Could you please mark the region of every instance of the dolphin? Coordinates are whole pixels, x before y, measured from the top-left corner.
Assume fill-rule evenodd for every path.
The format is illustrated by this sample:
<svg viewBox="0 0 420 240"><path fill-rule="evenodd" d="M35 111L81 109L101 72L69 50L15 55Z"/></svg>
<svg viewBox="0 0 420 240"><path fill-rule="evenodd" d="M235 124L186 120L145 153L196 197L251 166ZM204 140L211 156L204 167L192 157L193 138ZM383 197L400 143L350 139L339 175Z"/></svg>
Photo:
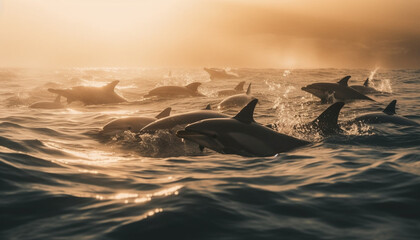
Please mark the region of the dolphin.
<svg viewBox="0 0 420 240"><path fill-rule="evenodd" d="M210 105L207 106L205 110L194 111L170 116L159 119L147 125L141 129L140 133L153 133L159 130L171 130L177 127L183 127L188 124L201 120L211 118L229 118L229 116L227 115L210 110Z"/></svg>
<svg viewBox="0 0 420 240"><path fill-rule="evenodd" d="M31 108L48 109L61 109L66 107L61 103L61 97L59 94L53 102L37 102L29 106Z"/></svg>
<svg viewBox="0 0 420 240"><path fill-rule="evenodd" d="M218 96L229 96L231 95L243 93L243 87L245 83L245 81L240 81L242 82L238 83L234 89L231 89L218 91Z"/></svg>
<svg viewBox="0 0 420 240"><path fill-rule="evenodd" d="M337 102L329 106L326 110L325 110L314 120L308 123L295 125L294 128L300 131L308 132L315 131L319 132L320 134L325 135L337 134L342 132L342 130L338 124L338 117L340 112L342 108L345 104L344 102Z"/></svg>
<svg viewBox="0 0 420 240"><path fill-rule="evenodd" d="M132 132L138 132L145 126L158 119L160 119L166 117L170 115L171 109L172 108L168 107L154 117L130 117L118 119L115 120L110 122L104 126L102 131L101 132L102 134L109 135L113 135L129 130Z"/></svg>
<svg viewBox="0 0 420 240"><path fill-rule="evenodd" d="M102 87L97 87L79 86L73 87L70 89L57 89L49 88L48 91L52 92L67 98L67 103L71 103L75 101L80 101L87 105L108 104L125 102L128 101L115 93L114 88L120 81L116 80Z"/></svg>
<svg viewBox="0 0 420 240"><path fill-rule="evenodd" d="M177 132L177 136L196 143L200 145L200 149L208 148L220 153L231 154L236 154L244 156L254 156L259 157L272 156L278 153L287 151L309 144L309 142L276 132L271 129L259 124L254 121L253 116L254 110L258 100L254 99L247 105L233 118L206 119L187 125L185 129Z"/></svg>
<svg viewBox="0 0 420 240"><path fill-rule="evenodd" d="M367 78L364 83L363 85L354 85L350 86L350 87L363 94L365 94L378 93L379 91L372 87L370 87L370 83L369 78Z"/></svg>
<svg viewBox="0 0 420 240"><path fill-rule="evenodd" d="M166 86L158 87L152 90L147 94L143 97L151 97L155 96L162 97L171 97L192 96L204 96L203 94L199 93L197 89L201 84L200 82L195 82L184 86Z"/></svg>
<svg viewBox="0 0 420 240"><path fill-rule="evenodd" d="M351 76L346 76L336 83L317 83L311 84L301 88L302 90L312 94L321 99L322 103L332 102L334 98L341 101L358 99L375 101L368 97L352 88L348 86L348 81Z"/></svg>
<svg viewBox="0 0 420 240"><path fill-rule="evenodd" d="M239 76L238 75L234 73L228 72L224 69L210 68L204 68L205 71L210 75L210 79L212 80L223 79L232 79L239 78Z"/></svg>
<svg viewBox="0 0 420 240"><path fill-rule="evenodd" d="M388 123L392 123L397 125L416 126L420 126L420 124L414 121L409 119L402 116L397 115L395 109L397 100L392 100L389 104L382 112L366 114L355 118L355 119L348 122L346 123L360 123L373 124Z"/></svg>
<svg viewBox="0 0 420 240"><path fill-rule="evenodd" d="M251 95L251 82L249 85L246 93L238 94L228 97L223 100L219 103L219 109L237 108L241 108L248 104L248 103L254 99L256 99L252 96Z"/></svg>

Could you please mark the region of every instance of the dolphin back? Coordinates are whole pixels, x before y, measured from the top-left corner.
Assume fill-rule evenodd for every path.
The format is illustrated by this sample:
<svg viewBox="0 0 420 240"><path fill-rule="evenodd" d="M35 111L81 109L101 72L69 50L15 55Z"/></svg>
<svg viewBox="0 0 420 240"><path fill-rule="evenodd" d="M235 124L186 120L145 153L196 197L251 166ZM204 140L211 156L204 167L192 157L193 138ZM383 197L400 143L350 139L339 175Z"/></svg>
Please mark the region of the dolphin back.
<svg viewBox="0 0 420 240"><path fill-rule="evenodd" d="M331 132L336 132L339 130L338 121L338 117L341 110L344 105L344 102L336 102L329 107L315 119L312 123L313 124L318 128L325 134Z"/></svg>
<svg viewBox="0 0 420 240"><path fill-rule="evenodd" d="M388 115L392 115L396 114L395 107L396 109L396 104L397 100L392 100L394 101L391 101L387 107L383 110L384 113Z"/></svg>

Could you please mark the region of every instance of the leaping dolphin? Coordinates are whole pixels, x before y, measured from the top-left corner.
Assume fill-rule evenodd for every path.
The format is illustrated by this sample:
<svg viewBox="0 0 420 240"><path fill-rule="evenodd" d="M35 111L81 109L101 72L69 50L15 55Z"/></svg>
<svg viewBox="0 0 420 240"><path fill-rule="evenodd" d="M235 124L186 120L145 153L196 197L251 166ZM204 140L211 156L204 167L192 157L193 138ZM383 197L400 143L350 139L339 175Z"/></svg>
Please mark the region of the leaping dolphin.
<svg viewBox="0 0 420 240"><path fill-rule="evenodd" d="M220 101L219 107L220 109L237 108L241 108L245 106L251 101L254 99L255 99L251 94L251 82L249 85L246 93L239 94L231 96L226 98L221 102Z"/></svg>
<svg viewBox="0 0 420 240"><path fill-rule="evenodd" d="M301 88L302 90L310 93L321 99L321 103L326 103L331 102L335 99L342 101L359 99L366 100L375 101L368 97L352 88L348 86L348 81L352 76L346 76L336 83L317 83L311 84Z"/></svg>
<svg viewBox="0 0 420 240"><path fill-rule="evenodd" d="M199 144L201 149L206 147L220 153L231 154L236 154L244 156L257 156L259 157L270 156L287 151L309 144L309 142L276 132L271 129L259 124L254 121L253 116L254 110L258 100L254 99L239 112L235 117L231 118L208 119L187 125L185 129L177 132L177 136Z"/></svg>
<svg viewBox="0 0 420 240"><path fill-rule="evenodd" d="M151 97L155 96L162 97L171 97L192 96L205 96L199 92L198 91L198 87L202 84L199 82L195 82L184 86L166 86L158 87L152 90L147 94L143 97Z"/></svg>
<svg viewBox="0 0 420 240"><path fill-rule="evenodd" d="M124 102L128 101L115 93L114 88L120 81L116 80L102 87L77 86L70 89L57 89L49 88L48 91L52 92L67 98L67 103L71 103L75 101L80 101L87 105L108 104Z"/></svg>
<svg viewBox="0 0 420 240"><path fill-rule="evenodd" d="M245 81L242 81L236 85L234 89L231 89L218 91L218 96L229 96L237 94L243 93L244 90L243 87L245 83Z"/></svg>
<svg viewBox="0 0 420 240"><path fill-rule="evenodd" d="M382 112L376 113L365 114L355 118L354 120L347 122L347 124L352 123L359 123L374 124L387 123L391 123L399 125L414 126L420 126L420 124L414 121L402 116L397 115L395 109L397 100L392 100L389 104Z"/></svg>
<svg viewBox="0 0 420 240"><path fill-rule="evenodd" d="M118 119L115 120L110 122L104 126L102 132L101 130L101 134L110 135L115 135L118 133L125 132L123 131L129 130L134 133L136 133L140 131L143 127L158 119L160 119L166 117L170 115L171 109L172 108L168 107L154 117L130 117Z"/></svg>
<svg viewBox="0 0 420 240"><path fill-rule="evenodd" d="M350 86L350 87L363 94L365 94L378 93L379 91L372 87L370 87L370 82L369 78L367 78L364 83L363 85L354 85Z"/></svg>
<svg viewBox="0 0 420 240"><path fill-rule="evenodd" d="M37 102L29 106L31 108L48 109L58 109L65 108L65 107L61 102L61 97L59 94L53 102Z"/></svg>

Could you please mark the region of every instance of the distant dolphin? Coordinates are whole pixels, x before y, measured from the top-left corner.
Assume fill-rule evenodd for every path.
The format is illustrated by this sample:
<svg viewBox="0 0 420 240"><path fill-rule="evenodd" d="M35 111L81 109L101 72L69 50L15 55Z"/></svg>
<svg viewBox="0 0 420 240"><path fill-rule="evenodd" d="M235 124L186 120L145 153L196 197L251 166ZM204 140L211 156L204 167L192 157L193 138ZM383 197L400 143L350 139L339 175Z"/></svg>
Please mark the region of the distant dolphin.
<svg viewBox="0 0 420 240"><path fill-rule="evenodd" d="M354 85L350 86L350 87L363 94L377 93L380 91L378 91L374 88L369 86L370 84L369 78L367 78L364 83L363 85Z"/></svg>
<svg viewBox="0 0 420 240"><path fill-rule="evenodd" d="M375 101L352 88L348 87L348 81L351 76L346 76L337 83L315 83L301 88L302 90L310 93L321 99L322 103L332 102L334 98L335 99L343 101L346 100L351 100L358 99Z"/></svg>
<svg viewBox="0 0 420 240"><path fill-rule="evenodd" d="M114 135L125 131L128 130L135 133L140 131L143 127L158 119L160 119L166 117L170 115L171 109L170 107L169 107L165 109L155 117L130 117L118 119L115 120L110 122L104 126L102 131L100 132L103 134L110 135Z"/></svg>
<svg viewBox="0 0 420 240"><path fill-rule="evenodd" d="M270 156L309 144L309 142L279 133L255 122L253 118L253 113L258 100L254 99L246 106L233 118L208 119L200 121L187 125L185 129L177 132L177 136L199 144L201 149L206 147L220 153L231 154L236 154L244 156Z"/></svg>
<svg viewBox="0 0 420 240"><path fill-rule="evenodd" d="M62 104L61 103L61 97L59 94L53 102L37 102L29 106L31 108L48 109L59 109L64 108L66 107Z"/></svg>
<svg viewBox="0 0 420 240"><path fill-rule="evenodd" d="M159 130L171 130L177 127L183 127L188 124L201 120L211 118L229 118L229 116L227 115L210 110L201 110L195 111L174 115L159 119L145 126L140 132L143 133L152 133ZM206 109L210 109L210 105L207 105Z"/></svg>
<svg viewBox="0 0 420 240"><path fill-rule="evenodd" d="M251 82L249 85L246 93L239 94L231 96L226 98L221 102L220 101L219 107L220 109L237 108L241 108L248 104L248 103L254 99L256 99L252 96L251 95Z"/></svg>
<svg viewBox="0 0 420 240"><path fill-rule="evenodd" d="M384 112L366 114L355 118L354 120L347 122L348 123L356 123L376 124L385 123L391 123L399 125L416 126L420 126L420 124L414 121L404 117L396 115L395 109L397 100L392 100L389 104L383 111Z"/></svg>
<svg viewBox="0 0 420 240"><path fill-rule="evenodd" d="M198 92L198 87L202 84L199 82L195 82L184 86L166 86L158 87L152 90L147 94L143 97L151 97L155 96L162 97L170 97L191 96L204 96L204 95Z"/></svg>
<svg viewBox="0 0 420 240"><path fill-rule="evenodd" d="M212 80L223 79L232 79L239 78L239 76L237 74L228 72L224 69L210 68L204 68L205 71L210 75L210 79Z"/></svg>
<svg viewBox="0 0 420 240"><path fill-rule="evenodd" d="M243 87L245 83L245 81L240 81L242 82L238 83L234 89L231 89L218 91L218 96L229 96L231 95L243 93L244 90Z"/></svg>
<svg viewBox="0 0 420 240"><path fill-rule="evenodd" d="M49 88L48 91L55 93L67 98L67 103L71 103L75 101L81 101L86 105L109 104L115 103L126 102L126 100L114 92L114 88L120 81L116 80L102 87L77 86L70 89L55 89Z"/></svg>

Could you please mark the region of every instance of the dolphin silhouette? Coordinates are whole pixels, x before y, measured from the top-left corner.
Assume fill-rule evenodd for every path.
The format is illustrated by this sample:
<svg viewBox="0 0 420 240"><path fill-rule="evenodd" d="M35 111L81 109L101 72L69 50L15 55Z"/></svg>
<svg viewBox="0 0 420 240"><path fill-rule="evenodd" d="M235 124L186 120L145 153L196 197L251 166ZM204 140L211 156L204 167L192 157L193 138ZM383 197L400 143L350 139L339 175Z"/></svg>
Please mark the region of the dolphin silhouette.
<svg viewBox="0 0 420 240"><path fill-rule="evenodd" d="M135 133L140 131L143 127L158 119L160 119L166 117L170 115L171 109L172 108L168 107L154 117L130 117L118 119L115 120L110 122L104 126L102 131L101 132L102 134L109 135L114 135L125 131L128 130Z"/></svg>
<svg viewBox="0 0 420 240"><path fill-rule="evenodd" d="M368 100L375 101L368 97L352 88L348 86L348 81L352 76L346 76L336 83L317 83L311 84L301 88L302 90L310 93L321 99L321 103L326 103L331 102L335 99L342 101L359 99L364 100Z"/></svg>
<svg viewBox="0 0 420 240"><path fill-rule="evenodd" d="M205 71L210 75L210 79L212 80L223 79L232 79L239 78L239 76L238 75L234 73L228 72L224 69L212 68L204 68Z"/></svg>
<svg viewBox="0 0 420 240"><path fill-rule="evenodd" d="M143 97L151 97L155 96L162 97L171 97L192 96L205 96L199 92L198 91L198 87L202 84L199 82L195 82L184 86L166 86L158 87L152 90L147 94Z"/></svg>
<svg viewBox="0 0 420 240"><path fill-rule="evenodd" d="M363 94L365 94L378 93L379 91L372 87L370 87L370 82L369 78L367 78L364 83L363 85L354 85L350 86L350 87Z"/></svg>
<svg viewBox="0 0 420 240"><path fill-rule="evenodd" d="M244 90L243 87L245 83L245 81L242 81L236 85L234 89L231 89L218 91L218 96L229 96L237 94L243 93Z"/></svg>
<svg viewBox="0 0 420 240"><path fill-rule="evenodd" d="M177 127L183 127L188 124L201 120L211 118L229 118L228 115L212 111L210 105L206 106L205 110L194 111L170 116L159 119L147 125L142 129L141 129L140 133L151 133L155 132L159 130L171 130Z"/></svg>
<svg viewBox="0 0 420 240"><path fill-rule="evenodd" d="M254 121L253 116L254 110L258 100L255 99L250 102L233 118L206 119L187 125L185 129L177 132L177 136L199 144L201 150L206 147L220 153L231 154L236 154L244 156L272 156L278 153L287 151L309 144L309 142L276 132L271 129L259 124Z"/></svg>
<svg viewBox="0 0 420 240"><path fill-rule="evenodd" d="M358 123L374 124L387 123L392 123L397 125L416 126L420 126L420 124L414 121L402 116L397 115L395 109L397 100L392 100L388 105L382 112L366 114L360 116L355 118L355 119L347 122L347 124Z"/></svg>
<svg viewBox="0 0 420 240"><path fill-rule="evenodd" d="M71 103L75 101L80 101L87 105L110 104L115 103L126 102L126 100L114 92L114 88L120 81L116 80L102 87L77 86L70 89L57 89L49 88L48 91L52 92L67 98L67 103Z"/></svg>
<svg viewBox="0 0 420 240"><path fill-rule="evenodd" d="M239 108L241 108L245 106L251 101L254 99L255 99L251 94L251 82L249 85L246 93L238 94L228 97L221 101L219 105L219 109Z"/></svg>
<svg viewBox="0 0 420 240"><path fill-rule="evenodd" d="M338 123L338 117L340 112L342 108L345 104L344 102L337 102L329 106L326 110L325 110L314 120L308 123L298 125L294 126L295 129L307 132L316 131L320 132L322 135L326 135L337 134L343 132Z"/></svg>

